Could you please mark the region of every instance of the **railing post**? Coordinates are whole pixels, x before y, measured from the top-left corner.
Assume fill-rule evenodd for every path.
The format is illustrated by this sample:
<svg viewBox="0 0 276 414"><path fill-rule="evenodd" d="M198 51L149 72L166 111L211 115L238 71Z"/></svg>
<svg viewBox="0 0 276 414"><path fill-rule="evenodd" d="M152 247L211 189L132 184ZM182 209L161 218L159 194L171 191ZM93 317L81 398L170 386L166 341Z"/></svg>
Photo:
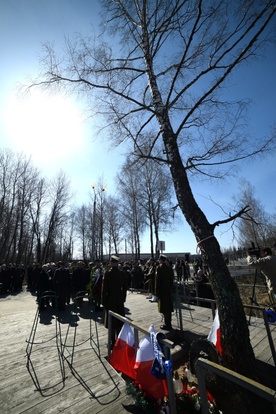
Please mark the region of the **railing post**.
<svg viewBox="0 0 276 414"><path fill-rule="evenodd" d="M275 367L276 365L276 353L274 344L270 328L267 317L266 310L265 308L262 308L258 306L244 305L242 306L245 308L250 309L250 318L251 316L251 312L252 310L256 310L262 312L263 320L264 318L264 323L266 330L270 348L274 363Z"/></svg>
<svg viewBox="0 0 276 414"><path fill-rule="evenodd" d="M112 316L109 311L106 310L105 312L108 312L108 342L107 346L108 350L108 361L110 361L111 347L111 340L112 324Z"/></svg>
<svg viewBox="0 0 276 414"><path fill-rule="evenodd" d="M169 398L170 414L176 414L177 412L176 407L175 394L173 382L172 373L171 371L168 375L168 373L166 374L166 378L168 389ZM170 361L171 359L171 355L170 348L166 346L165 342L164 344L164 359Z"/></svg>
<svg viewBox="0 0 276 414"><path fill-rule="evenodd" d="M208 402L206 386L205 380L205 376L203 368L201 367L199 363L197 363L196 366L196 371L198 383L199 392L200 396L202 412L202 414L207 414L209 413Z"/></svg>
<svg viewBox="0 0 276 414"><path fill-rule="evenodd" d="M134 343L135 351L136 353L138 348L139 342L139 340L138 331L134 326Z"/></svg>
<svg viewBox="0 0 276 414"><path fill-rule="evenodd" d="M205 371L211 372L221 377L226 379L236 385L243 388L260 397L265 399L273 404L273 408L275 413L276 405L276 391L265 386L257 382L238 373L220 365L205 359L199 358L196 363L196 371L198 382L199 391L201 400L203 414L208 414L208 402L206 390L205 379Z"/></svg>
<svg viewBox="0 0 276 414"><path fill-rule="evenodd" d="M267 316L266 311L265 309L262 310L263 314L264 322L266 329L267 334L270 347L274 363L275 367L276 365L276 355L275 348L273 340L270 329Z"/></svg>
<svg viewBox="0 0 276 414"><path fill-rule="evenodd" d="M178 286L179 285L175 284L175 292L176 310L176 314L178 310L179 322L179 327L182 332L183 330L182 314L181 303L180 298L178 290Z"/></svg>

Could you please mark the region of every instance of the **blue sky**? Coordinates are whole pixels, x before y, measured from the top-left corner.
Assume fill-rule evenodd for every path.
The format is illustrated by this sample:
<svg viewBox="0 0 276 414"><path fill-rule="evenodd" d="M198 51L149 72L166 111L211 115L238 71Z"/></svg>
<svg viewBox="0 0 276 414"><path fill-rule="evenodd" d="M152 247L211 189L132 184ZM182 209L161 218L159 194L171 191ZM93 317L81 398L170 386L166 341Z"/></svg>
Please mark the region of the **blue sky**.
<svg viewBox="0 0 276 414"><path fill-rule="evenodd" d="M42 43L51 42L58 48L62 48L65 36L71 36L78 32L85 35L97 28L99 18L97 12L99 2L88 0L0 0L0 50L1 54L0 77L0 147L31 154L34 165L39 168L44 176L54 177L61 168L71 178L72 186L76 194L76 203L88 202L91 191L91 183L97 183L100 177L104 177L104 184L108 187L108 191L114 192L114 177L119 166L123 161L123 148L111 149L93 133L93 121L85 121L83 104L72 97L56 96L48 97L38 92L27 98L18 97L17 90L18 83L27 83L29 78L37 76ZM232 198L238 187L238 177L247 178L255 188L256 194L268 212L275 213L276 198L274 189L276 180L275 156L242 165L236 177L231 177L222 183L198 183L193 186L196 199L211 222L224 218L222 210L210 200L214 200L228 211L233 203ZM266 52L267 57L239 70L233 82L232 95L238 98L248 98L252 100L249 122L249 130L257 139L260 134L268 134L270 126L275 122L276 72L276 60L275 45ZM175 226L176 230L171 234L162 234L160 238L166 242L166 252L196 252L196 241L184 220ZM219 228L215 234L223 247L233 244L231 232L226 232L227 228ZM142 239L142 252L149 251L148 236Z"/></svg>

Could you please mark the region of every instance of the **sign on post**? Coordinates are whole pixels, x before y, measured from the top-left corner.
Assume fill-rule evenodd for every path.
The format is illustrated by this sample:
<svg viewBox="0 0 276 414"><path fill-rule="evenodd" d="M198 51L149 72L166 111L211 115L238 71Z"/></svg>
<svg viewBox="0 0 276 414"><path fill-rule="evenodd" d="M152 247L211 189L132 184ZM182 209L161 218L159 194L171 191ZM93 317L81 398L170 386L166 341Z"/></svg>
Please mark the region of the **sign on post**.
<svg viewBox="0 0 276 414"><path fill-rule="evenodd" d="M165 241L158 241L158 250L162 253L164 250L165 252Z"/></svg>

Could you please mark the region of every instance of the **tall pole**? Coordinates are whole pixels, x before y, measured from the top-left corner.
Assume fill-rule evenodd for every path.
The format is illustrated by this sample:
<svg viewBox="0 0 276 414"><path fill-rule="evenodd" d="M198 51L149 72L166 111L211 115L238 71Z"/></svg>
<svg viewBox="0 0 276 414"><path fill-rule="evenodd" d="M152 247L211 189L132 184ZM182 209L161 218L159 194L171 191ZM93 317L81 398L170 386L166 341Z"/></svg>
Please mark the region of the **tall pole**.
<svg viewBox="0 0 276 414"><path fill-rule="evenodd" d="M94 195L93 210L92 227L92 261L94 261L96 257L95 256L95 238L96 220L96 194L94 190Z"/></svg>

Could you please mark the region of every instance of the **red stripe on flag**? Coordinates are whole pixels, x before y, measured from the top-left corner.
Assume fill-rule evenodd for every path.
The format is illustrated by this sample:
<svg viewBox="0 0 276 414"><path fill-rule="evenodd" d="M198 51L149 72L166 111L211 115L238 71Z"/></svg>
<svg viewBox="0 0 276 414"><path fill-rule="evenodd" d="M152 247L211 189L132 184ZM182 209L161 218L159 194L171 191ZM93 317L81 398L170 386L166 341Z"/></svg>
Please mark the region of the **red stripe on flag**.
<svg viewBox="0 0 276 414"><path fill-rule="evenodd" d="M131 328L129 324L125 323L122 328L117 338L110 357L110 364L117 370L121 372L134 380L136 376L136 372L134 369L135 359L134 336Z"/></svg>
<svg viewBox="0 0 276 414"><path fill-rule="evenodd" d="M151 342L149 337L145 336L140 342L137 352L134 368L136 372L136 384L140 386L143 391L149 396L155 399L163 398L164 396L168 395L166 380L160 380L150 373L153 361L155 359Z"/></svg>
<svg viewBox="0 0 276 414"><path fill-rule="evenodd" d="M219 319L218 310L216 310L215 318L214 319L211 329L207 338L208 340L214 344L221 356L222 353L221 340L220 322Z"/></svg>

